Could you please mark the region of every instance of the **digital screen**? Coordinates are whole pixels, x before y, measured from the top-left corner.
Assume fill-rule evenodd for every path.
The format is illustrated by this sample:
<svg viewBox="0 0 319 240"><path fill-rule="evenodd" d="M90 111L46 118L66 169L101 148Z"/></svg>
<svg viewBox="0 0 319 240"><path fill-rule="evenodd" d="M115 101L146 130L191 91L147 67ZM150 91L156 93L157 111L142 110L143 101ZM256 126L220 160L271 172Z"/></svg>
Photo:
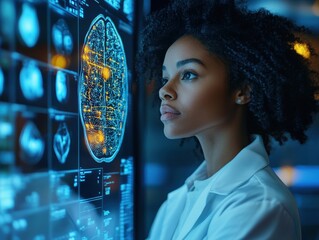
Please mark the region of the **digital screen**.
<svg viewBox="0 0 319 240"><path fill-rule="evenodd" d="M0 0L0 239L32 239L36 240L53 239L133 239L134 148L133 144L132 79L133 64L134 0Z"/></svg>

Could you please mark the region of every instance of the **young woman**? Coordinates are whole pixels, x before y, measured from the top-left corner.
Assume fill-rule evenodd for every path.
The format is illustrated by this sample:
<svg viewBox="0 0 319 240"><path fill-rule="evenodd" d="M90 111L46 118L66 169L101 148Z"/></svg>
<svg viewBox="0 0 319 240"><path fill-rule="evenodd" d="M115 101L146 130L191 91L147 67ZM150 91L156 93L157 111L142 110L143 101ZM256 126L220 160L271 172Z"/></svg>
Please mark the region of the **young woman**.
<svg viewBox="0 0 319 240"><path fill-rule="evenodd" d="M311 71L307 60L294 51L294 44L302 40L297 37L306 31L286 19L272 14L264 10L253 12L235 5L233 1L193 0L175 0L168 6L150 17L143 33L138 69L145 79L155 79L162 84L159 90L161 120L164 126L164 135L169 138L181 138L196 137L200 144L205 159L198 169L187 179L182 187L170 193L158 212L148 239L160 240L177 239L301 239L300 224L297 207L292 195L269 166L268 155L270 151L269 138L271 137L282 143L286 141L288 136L302 143L306 141L305 131L312 122L313 115L319 110L314 97L317 90L318 73Z"/></svg>

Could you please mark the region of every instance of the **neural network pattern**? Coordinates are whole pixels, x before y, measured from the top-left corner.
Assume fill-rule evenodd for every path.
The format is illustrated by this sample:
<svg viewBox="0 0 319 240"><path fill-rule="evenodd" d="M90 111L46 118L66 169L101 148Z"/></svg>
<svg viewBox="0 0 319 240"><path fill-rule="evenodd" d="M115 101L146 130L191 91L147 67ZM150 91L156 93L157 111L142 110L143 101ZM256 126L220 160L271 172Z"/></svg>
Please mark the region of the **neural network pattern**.
<svg viewBox="0 0 319 240"><path fill-rule="evenodd" d="M84 42L81 59L81 72L79 84L79 93L80 115L85 137L86 144L92 157L98 162L111 162L117 154L122 143L124 132L127 113L127 100L128 96L127 69L125 54L121 39L111 19L100 14L93 20L87 33Z"/></svg>

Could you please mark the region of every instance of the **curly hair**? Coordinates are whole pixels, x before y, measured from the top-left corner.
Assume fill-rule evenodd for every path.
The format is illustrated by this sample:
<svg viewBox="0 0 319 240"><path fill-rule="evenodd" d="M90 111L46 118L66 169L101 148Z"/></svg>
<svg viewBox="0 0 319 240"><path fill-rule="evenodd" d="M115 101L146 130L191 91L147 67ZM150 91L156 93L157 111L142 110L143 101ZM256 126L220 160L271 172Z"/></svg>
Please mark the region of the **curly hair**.
<svg viewBox="0 0 319 240"><path fill-rule="evenodd" d="M268 154L270 150L270 136L282 144L288 139L287 135L303 144L307 139L305 132L313 121L314 114L319 111L318 104L314 97L318 90L319 74L310 68L310 62L295 51L293 45L298 42L303 42L301 35L312 33L304 27L299 27L286 18L275 15L264 9L256 11L251 11L241 4L237 6L234 1L220 0L174 0L166 7L156 12L147 18L146 25L142 33L142 39L139 52L137 56L137 70L141 78L145 80L154 80L160 84L162 65L166 51L177 39L184 35L191 35L197 39L212 53L220 58L225 64L228 70L230 88L234 90L249 86L251 90L251 100L248 105L248 130L250 134L260 134L263 138ZM310 48L311 56L315 55L314 49Z"/></svg>

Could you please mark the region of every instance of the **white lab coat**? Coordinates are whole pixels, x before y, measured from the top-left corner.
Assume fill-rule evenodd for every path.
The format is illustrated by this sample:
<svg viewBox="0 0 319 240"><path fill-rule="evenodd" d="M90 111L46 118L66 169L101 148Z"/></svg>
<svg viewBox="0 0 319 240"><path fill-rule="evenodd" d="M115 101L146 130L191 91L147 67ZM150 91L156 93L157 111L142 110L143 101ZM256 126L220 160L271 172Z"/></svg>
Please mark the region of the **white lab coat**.
<svg viewBox="0 0 319 240"><path fill-rule="evenodd" d="M288 240L301 239L300 223L297 207L294 199L290 192L273 171L269 165L268 155L265 150L261 136L254 134L254 140L236 155L234 159L217 172L211 179L208 184L200 194L185 220L181 228L177 236L173 236L180 219L185 204L186 194L192 186L195 180L201 179L206 173L206 162L204 161L198 169L188 178L183 186L176 190L168 194L168 198L161 206L153 223L149 237L150 240L167 240L171 239L178 240L187 239L191 240L212 239L232 240L237 239L273 239Z"/></svg>

